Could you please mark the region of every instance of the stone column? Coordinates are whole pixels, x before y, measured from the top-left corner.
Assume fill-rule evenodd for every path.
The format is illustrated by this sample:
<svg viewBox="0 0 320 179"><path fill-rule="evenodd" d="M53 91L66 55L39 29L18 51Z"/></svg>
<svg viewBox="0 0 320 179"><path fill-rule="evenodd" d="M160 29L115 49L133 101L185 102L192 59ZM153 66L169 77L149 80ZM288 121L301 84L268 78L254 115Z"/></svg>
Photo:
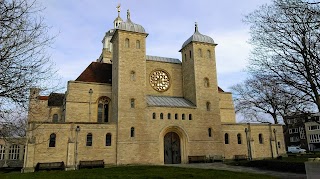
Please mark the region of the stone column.
<svg viewBox="0 0 320 179"><path fill-rule="evenodd" d="M22 170L20 171L23 173L35 172L34 171L35 168L34 164L34 160L35 144L33 143L28 143L26 147L24 158L24 165Z"/></svg>
<svg viewBox="0 0 320 179"><path fill-rule="evenodd" d="M73 170L77 169L75 167L75 142L69 139L67 149L67 157L66 168L64 169L69 170Z"/></svg>

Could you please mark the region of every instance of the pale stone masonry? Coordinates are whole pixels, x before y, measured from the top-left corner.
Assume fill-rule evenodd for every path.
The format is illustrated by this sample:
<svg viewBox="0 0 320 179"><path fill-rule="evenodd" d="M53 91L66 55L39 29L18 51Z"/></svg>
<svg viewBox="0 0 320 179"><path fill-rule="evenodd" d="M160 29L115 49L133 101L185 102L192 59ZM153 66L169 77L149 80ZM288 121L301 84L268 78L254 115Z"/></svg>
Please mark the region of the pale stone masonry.
<svg viewBox="0 0 320 179"><path fill-rule="evenodd" d="M40 96L38 88L31 89L26 151L23 172L34 171L35 166L39 163L56 162L64 162L66 169L75 169L80 161L103 160L106 165L139 164L149 164L188 163L190 158L198 156L219 156L225 159L233 159L238 155L244 155L252 159L276 157L285 153L282 126L270 124L236 124L235 115L231 92L225 92L217 86L217 78L215 52L216 45L211 37L200 34L196 25L194 34L185 42L180 50L183 60L161 57L146 56L146 39L148 35L142 26L132 22L128 13L127 21L123 22L119 16L114 22L114 28L107 32L104 38L102 54L96 62L92 62L75 81L69 81L66 93L47 96Z"/></svg>

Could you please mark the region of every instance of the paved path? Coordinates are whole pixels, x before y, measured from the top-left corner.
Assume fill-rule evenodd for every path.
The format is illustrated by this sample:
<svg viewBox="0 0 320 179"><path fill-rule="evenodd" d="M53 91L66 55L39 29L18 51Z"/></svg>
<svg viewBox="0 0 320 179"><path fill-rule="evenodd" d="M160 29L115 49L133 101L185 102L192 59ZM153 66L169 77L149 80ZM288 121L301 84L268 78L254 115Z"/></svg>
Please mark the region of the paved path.
<svg viewBox="0 0 320 179"><path fill-rule="evenodd" d="M239 172L244 172L261 174L270 175L285 179L307 179L306 174L299 174L293 173L279 172L273 171L263 170L256 168L249 167L237 166L228 165L221 163L198 163L196 164L166 164L166 166L171 166L187 168L195 168L208 169L223 170Z"/></svg>

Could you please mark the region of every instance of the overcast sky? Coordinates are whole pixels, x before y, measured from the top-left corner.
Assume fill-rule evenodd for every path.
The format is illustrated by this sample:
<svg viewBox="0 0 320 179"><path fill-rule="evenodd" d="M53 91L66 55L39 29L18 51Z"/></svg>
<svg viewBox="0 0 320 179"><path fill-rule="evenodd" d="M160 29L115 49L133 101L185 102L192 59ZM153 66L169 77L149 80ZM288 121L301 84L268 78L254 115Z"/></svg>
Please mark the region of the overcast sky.
<svg viewBox="0 0 320 179"><path fill-rule="evenodd" d="M250 36L248 25L242 22L244 16L256 9L261 5L270 2L270 0L243 0L239 1L233 0L160 0L82 0L67 0L63 1L51 0L37 0L46 8L44 11L44 16L46 24L51 27L50 33L58 35L57 36L50 52L53 61L56 65L59 74L62 78L62 84L66 87L67 81L76 79L89 64L100 56L102 49L102 39L106 31L113 28L113 21L117 16L117 11L116 6L121 2L121 16L124 21L126 18L126 10L130 8L131 20L135 23L142 25L149 34L147 38L147 55L151 55L176 58L182 59L179 52L181 45L194 33L194 23L197 21L200 33L210 36L218 45L216 48L216 55L218 78L218 83L221 88L228 91L229 87L239 82L245 78L245 74L243 70L246 65L250 50L250 46L247 42Z"/></svg>

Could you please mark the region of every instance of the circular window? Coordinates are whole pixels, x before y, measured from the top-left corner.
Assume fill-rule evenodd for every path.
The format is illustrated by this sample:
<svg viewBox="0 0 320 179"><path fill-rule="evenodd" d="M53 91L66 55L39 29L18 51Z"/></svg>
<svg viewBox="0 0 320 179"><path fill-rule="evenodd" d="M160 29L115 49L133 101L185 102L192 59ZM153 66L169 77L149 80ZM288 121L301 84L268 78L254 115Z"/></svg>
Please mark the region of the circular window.
<svg viewBox="0 0 320 179"><path fill-rule="evenodd" d="M154 90L161 92L168 90L168 89L170 86L170 80L169 76L167 72L163 70L154 70L150 75L150 84Z"/></svg>

